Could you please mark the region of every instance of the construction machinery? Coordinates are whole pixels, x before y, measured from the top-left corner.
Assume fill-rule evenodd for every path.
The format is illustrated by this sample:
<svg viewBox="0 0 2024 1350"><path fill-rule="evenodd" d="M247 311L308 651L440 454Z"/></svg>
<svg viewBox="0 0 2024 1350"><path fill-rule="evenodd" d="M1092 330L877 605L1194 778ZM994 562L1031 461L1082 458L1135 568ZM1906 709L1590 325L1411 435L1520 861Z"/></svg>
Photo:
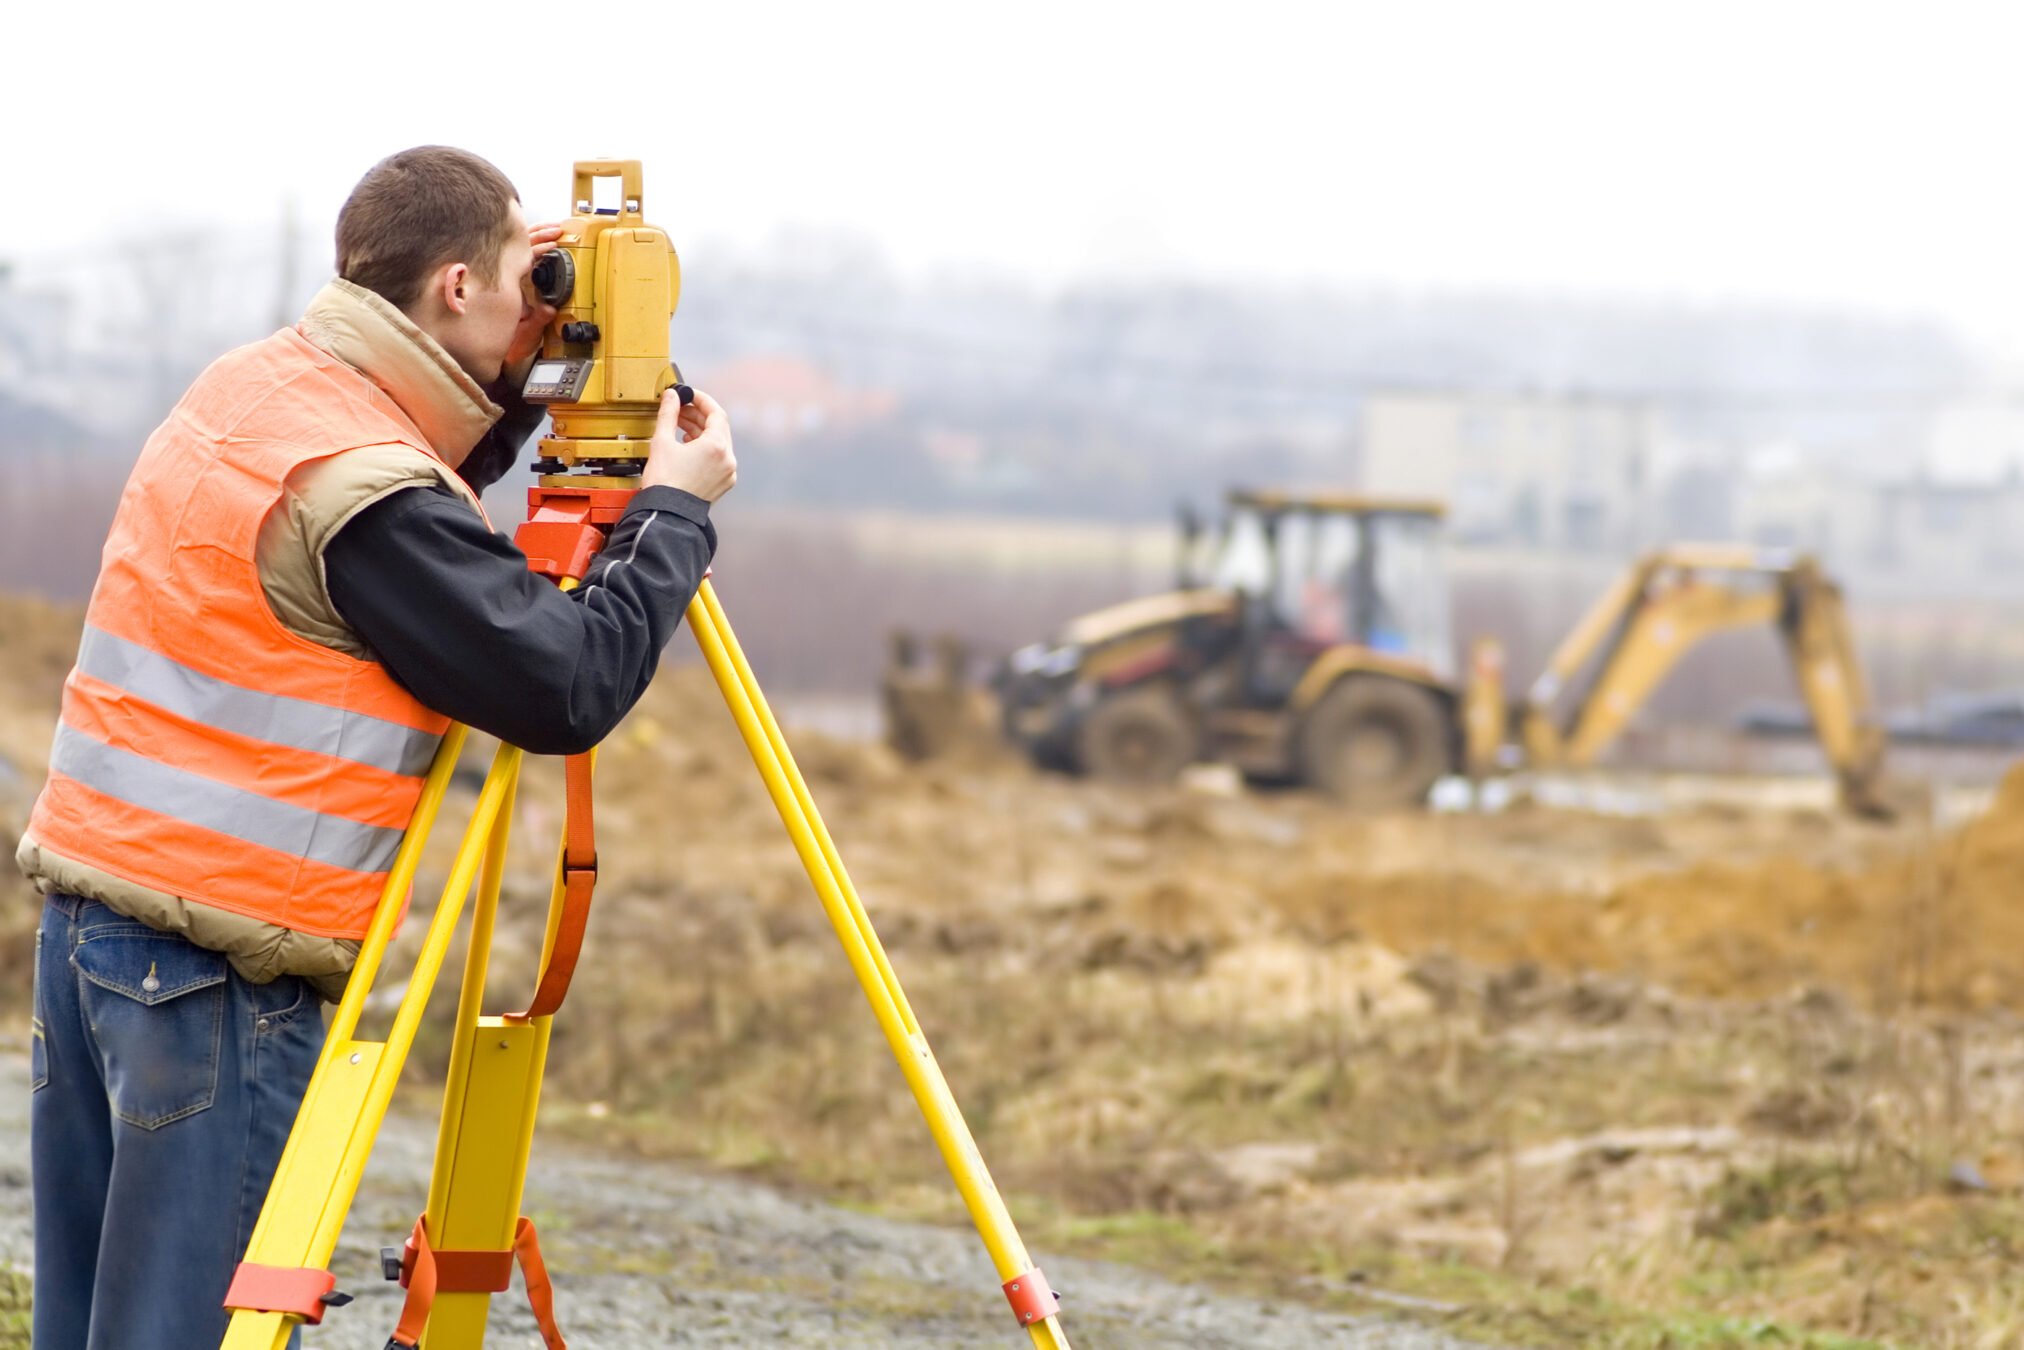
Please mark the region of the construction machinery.
<svg viewBox="0 0 2024 1350"><path fill-rule="evenodd" d="M1445 776L1592 764L1687 650L1717 631L1760 625L1774 626L1790 654L1818 736L1848 806L1876 814L1883 735L1873 720L1839 590L1811 558L1736 546L1679 546L1648 554L1626 570L1567 636L1544 673L1514 706L1505 694L1502 653L1492 641L1475 644L1466 681L1457 677L1440 503L1340 494L1240 490L1229 493L1221 527L1210 534L1183 520L1178 589L1103 609L1071 621L1054 640L1015 651L997 680L1004 732L1039 764L1120 782L1168 782L1197 760L1228 762L1253 780L1305 783L1362 808L1418 803Z"/></svg>

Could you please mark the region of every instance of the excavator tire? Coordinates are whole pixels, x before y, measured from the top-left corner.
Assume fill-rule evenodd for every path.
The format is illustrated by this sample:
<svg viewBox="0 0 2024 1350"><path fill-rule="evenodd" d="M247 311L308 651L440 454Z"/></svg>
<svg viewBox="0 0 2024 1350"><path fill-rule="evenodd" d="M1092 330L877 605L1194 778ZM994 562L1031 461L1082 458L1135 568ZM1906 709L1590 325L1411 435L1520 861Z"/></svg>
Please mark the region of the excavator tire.
<svg viewBox="0 0 2024 1350"><path fill-rule="evenodd" d="M1453 720L1442 700L1429 690L1398 679L1353 676L1337 681L1308 712L1299 731L1296 751L1303 781L1354 808L1374 810L1412 806L1423 802L1437 780L1453 767Z"/></svg>
<svg viewBox="0 0 2024 1350"><path fill-rule="evenodd" d="M1141 787L1171 782L1196 758L1199 738L1194 722L1177 695L1164 685L1146 685L1104 695L1082 720L1077 737L1077 753L1083 771L1093 778Z"/></svg>

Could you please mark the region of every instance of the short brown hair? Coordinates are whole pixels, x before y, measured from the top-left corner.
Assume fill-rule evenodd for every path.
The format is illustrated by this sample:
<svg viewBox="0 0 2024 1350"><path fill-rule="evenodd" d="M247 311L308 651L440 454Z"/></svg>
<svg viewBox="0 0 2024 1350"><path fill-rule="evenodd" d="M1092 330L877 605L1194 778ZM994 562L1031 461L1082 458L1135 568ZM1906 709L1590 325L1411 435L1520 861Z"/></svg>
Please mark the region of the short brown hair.
<svg viewBox="0 0 2024 1350"><path fill-rule="evenodd" d="M447 262L464 261L488 286L498 281L502 250L512 233L507 211L519 196L508 179L491 162L465 151L443 146L423 146L396 153L377 163L357 184L339 213L336 231L337 267L339 277L372 291L403 310L416 301L430 272Z"/></svg>

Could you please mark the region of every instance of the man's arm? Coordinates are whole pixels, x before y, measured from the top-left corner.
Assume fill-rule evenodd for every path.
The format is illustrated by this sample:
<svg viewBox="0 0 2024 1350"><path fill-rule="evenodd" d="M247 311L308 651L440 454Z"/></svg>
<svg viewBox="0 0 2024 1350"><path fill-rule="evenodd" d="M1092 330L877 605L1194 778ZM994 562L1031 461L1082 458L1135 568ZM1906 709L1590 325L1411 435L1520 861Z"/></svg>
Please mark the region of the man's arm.
<svg viewBox="0 0 2024 1350"><path fill-rule="evenodd" d="M529 571L525 556L444 487L404 488L358 513L324 548L325 573L332 602L402 685L435 710L538 753L575 753L602 741L642 693L677 622L700 584L716 546L707 508L736 483L736 462L728 420L720 406L701 390L686 408L672 389L664 395L638 491L579 588L566 593Z"/></svg>
<svg viewBox="0 0 2024 1350"><path fill-rule="evenodd" d="M405 488L368 507L340 530L324 551L332 603L400 683L428 707L535 753L572 754L600 742L640 697L709 565L717 543L705 501L685 491L663 486L644 489L634 498L581 587L566 593L530 571L525 557L506 537L492 533L467 504L442 488Z"/></svg>

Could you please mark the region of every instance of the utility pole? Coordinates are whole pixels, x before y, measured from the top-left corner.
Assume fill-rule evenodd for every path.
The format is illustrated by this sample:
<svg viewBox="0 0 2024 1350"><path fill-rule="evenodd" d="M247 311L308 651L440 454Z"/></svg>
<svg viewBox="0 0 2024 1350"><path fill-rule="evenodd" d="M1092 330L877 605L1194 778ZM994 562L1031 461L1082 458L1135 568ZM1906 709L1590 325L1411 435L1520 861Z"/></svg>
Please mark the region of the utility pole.
<svg viewBox="0 0 2024 1350"><path fill-rule="evenodd" d="M291 191L283 197L278 256L278 286L274 315L274 327L278 329L290 326L297 316L294 295L298 265L299 217L296 195Z"/></svg>
<svg viewBox="0 0 2024 1350"><path fill-rule="evenodd" d="M167 231L129 243L123 251L131 270L133 295L139 306L142 331L150 361L152 405L147 420L154 420L175 402L183 366L191 359L190 347L193 336L185 325L193 309L203 308L190 302L206 297L215 279L209 254L210 238L198 229Z"/></svg>

